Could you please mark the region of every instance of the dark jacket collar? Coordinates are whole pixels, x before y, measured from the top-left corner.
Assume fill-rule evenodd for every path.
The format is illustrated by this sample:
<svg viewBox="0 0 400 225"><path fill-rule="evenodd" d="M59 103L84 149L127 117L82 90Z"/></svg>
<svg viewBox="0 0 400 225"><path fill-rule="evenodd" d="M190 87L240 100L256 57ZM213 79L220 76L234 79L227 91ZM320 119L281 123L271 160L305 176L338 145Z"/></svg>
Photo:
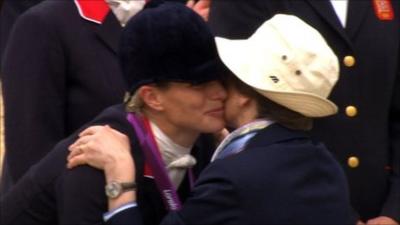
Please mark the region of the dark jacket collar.
<svg viewBox="0 0 400 225"><path fill-rule="evenodd" d="M294 139L307 139L310 137L303 131L289 129L277 123L275 123L259 131L256 136L253 137L249 143L248 142L247 148L253 148L259 147L260 143L263 147L270 145L280 142L286 141Z"/></svg>
<svg viewBox="0 0 400 225"><path fill-rule="evenodd" d="M103 0L73 0L81 17L85 20L98 24L100 26L96 26L94 31L101 42L103 42L109 49L115 53L117 53L118 48L118 44L122 29L122 27L115 16L111 11L107 3Z"/></svg>
<svg viewBox="0 0 400 225"><path fill-rule="evenodd" d="M114 53L117 53L119 40L122 32L122 27L117 19L113 13L108 13L100 26L96 26L96 31L95 29L96 34L100 40L106 44Z"/></svg>
<svg viewBox="0 0 400 225"><path fill-rule="evenodd" d="M356 35L357 31L362 24L364 20L362 19L366 16L368 7L373 7L370 5L372 1L355 1L349 0L348 5L347 22L346 27L344 30L330 2L328 1L322 1L308 0L308 2L324 20L340 34L342 38L346 40L351 47L351 43L349 37Z"/></svg>

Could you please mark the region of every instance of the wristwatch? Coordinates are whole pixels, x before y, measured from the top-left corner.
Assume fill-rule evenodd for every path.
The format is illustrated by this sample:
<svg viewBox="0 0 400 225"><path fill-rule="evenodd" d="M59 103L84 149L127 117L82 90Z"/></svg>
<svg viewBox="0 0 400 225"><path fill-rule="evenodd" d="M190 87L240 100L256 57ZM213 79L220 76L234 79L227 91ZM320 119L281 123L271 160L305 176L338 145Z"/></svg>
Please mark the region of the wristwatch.
<svg viewBox="0 0 400 225"><path fill-rule="evenodd" d="M134 190L138 187L137 186L135 182L123 182L111 181L110 183L106 184L105 189L105 194L110 198L115 198L119 197L122 193L127 191Z"/></svg>

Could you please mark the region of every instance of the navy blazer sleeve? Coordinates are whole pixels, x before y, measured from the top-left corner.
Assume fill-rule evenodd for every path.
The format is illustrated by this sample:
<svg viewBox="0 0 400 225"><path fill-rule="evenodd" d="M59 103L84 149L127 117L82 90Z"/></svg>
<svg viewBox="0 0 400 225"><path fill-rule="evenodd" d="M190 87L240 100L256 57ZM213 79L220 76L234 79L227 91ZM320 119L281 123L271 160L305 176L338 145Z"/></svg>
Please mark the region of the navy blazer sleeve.
<svg viewBox="0 0 400 225"><path fill-rule="evenodd" d="M52 26L45 14L34 13L30 10L19 18L9 39L8 46L4 55L2 77L5 113L6 148L10 151L17 150L22 154L13 156L22 162L36 162L43 157L46 152L60 140L66 136L64 127L65 109L65 82L65 64L64 54L59 38L54 32L58 29ZM21 163L17 166L13 165L12 178L18 179L29 167L31 163ZM43 150L38 152L37 148Z"/></svg>
<svg viewBox="0 0 400 225"><path fill-rule="evenodd" d="M350 215L350 207L347 186L344 174L340 167L330 154L320 148L310 148L310 145L300 145L296 143L293 147L278 144L268 149L264 148L253 148L230 158L215 161L207 168L203 172L195 186L192 197L187 200L180 211L169 213L160 224L309 224L352 224L353 220ZM111 225L116 224L133 224L129 221L137 221L137 208L131 208L122 214L116 214L114 218L106 223Z"/></svg>
<svg viewBox="0 0 400 225"><path fill-rule="evenodd" d="M120 212L109 219L106 223L108 225L117 225L131 224L138 225L143 224L142 218L140 213L138 207L133 207Z"/></svg>

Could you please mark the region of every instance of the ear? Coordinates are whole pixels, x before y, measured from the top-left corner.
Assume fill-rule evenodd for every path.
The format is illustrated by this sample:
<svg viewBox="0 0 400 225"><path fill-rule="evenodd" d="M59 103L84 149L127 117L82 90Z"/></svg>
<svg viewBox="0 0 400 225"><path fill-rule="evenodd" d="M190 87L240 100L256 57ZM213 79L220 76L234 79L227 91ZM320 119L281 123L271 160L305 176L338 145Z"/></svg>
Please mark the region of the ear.
<svg viewBox="0 0 400 225"><path fill-rule="evenodd" d="M164 109L163 104L162 106L161 96L159 91L156 87L149 85L143 85L143 86L139 88L138 93L139 95L142 99L145 104L145 106L157 111L160 111Z"/></svg>
<svg viewBox="0 0 400 225"><path fill-rule="evenodd" d="M250 105L251 101L252 100L248 97L239 93L237 95L237 103L239 107L246 107Z"/></svg>

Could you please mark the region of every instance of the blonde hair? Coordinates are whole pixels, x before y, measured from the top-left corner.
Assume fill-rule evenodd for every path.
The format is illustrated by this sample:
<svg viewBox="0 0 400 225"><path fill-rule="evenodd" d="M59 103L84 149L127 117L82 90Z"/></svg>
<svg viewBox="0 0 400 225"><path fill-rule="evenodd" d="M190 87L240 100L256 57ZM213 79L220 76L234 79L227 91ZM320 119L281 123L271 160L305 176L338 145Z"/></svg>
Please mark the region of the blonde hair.
<svg viewBox="0 0 400 225"><path fill-rule="evenodd" d="M126 92L125 95L124 99L125 109L127 112L139 113L143 113L143 109L146 104L139 94L139 90L140 88L141 87L137 88L135 92L132 95L130 92ZM152 86L159 89L168 89L170 86L170 82L166 81L159 81L149 84L144 84L147 85Z"/></svg>
<svg viewBox="0 0 400 225"><path fill-rule="evenodd" d="M143 108L145 104L143 100L140 96L137 90L132 96L128 91L125 95L124 104L125 102L125 110L128 112L138 113L142 113L143 109Z"/></svg>

